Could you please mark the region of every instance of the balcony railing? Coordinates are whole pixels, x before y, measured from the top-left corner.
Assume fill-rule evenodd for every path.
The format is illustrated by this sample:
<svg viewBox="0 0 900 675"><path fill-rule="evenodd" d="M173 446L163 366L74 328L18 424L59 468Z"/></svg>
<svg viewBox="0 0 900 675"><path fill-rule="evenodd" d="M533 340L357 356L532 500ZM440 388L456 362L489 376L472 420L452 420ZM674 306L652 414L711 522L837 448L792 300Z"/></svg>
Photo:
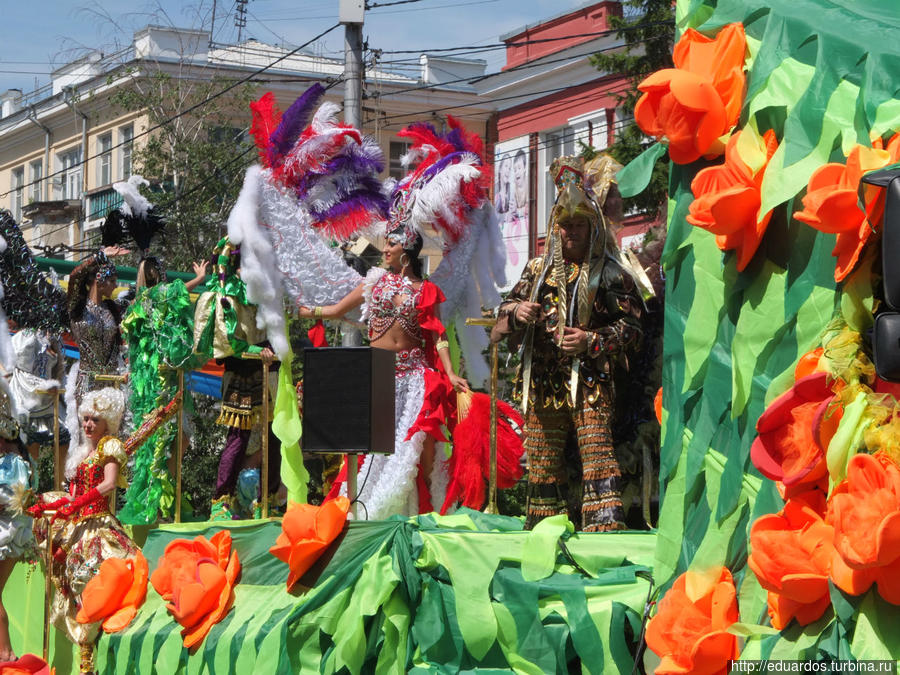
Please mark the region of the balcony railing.
<svg viewBox="0 0 900 675"><path fill-rule="evenodd" d="M86 221L91 221L105 218L109 211L120 207L123 202L122 196L111 187L107 187L89 194L88 195L88 207L86 217Z"/></svg>

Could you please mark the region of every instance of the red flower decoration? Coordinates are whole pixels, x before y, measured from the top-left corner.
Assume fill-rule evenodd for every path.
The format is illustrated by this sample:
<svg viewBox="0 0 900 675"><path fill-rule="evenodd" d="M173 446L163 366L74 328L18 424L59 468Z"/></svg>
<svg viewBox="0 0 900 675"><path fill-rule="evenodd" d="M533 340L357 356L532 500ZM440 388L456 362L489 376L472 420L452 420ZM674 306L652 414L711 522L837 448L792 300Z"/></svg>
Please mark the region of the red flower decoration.
<svg viewBox="0 0 900 675"><path fill-rule="evenodd" d="M877 139L872 148L856 145L849 153L846 164L830 163L820 166L810 177L806 194L802 201L804 209L793 214L794 218L822 232L837 234L837 239L832 254L838 259L834 275L836 281L843 281L857 263L862 250L873 232L881 227L884 205L884 189L874 186L864 185L865 211L858 207L858 191L863 174L900 161L900 134L894 134L886 149L882 149L881 139Z"/></svg>
<svg viewBox="0 0 900 675"><path fill-rule="evenodd" d="M13 661L0 663L0 675L51 675L56 671L51 669L48 663L41 658L33 654L26 654Z"/></svg>
<svg viewBox="0 0 900 675"><path fill-rule="evenodd" d="M739 615L735 589L731 573L724 567L702 574L688 570L679 577L660 602L658 611L648 624L646 635L647 646L663 659L656 671L657 675L694 673L699 674L726 673L729 660L736 659L739 654L736 636L727 632L728 628L737 621Z"/></svg>
<svg viewBox="0 0 900 675"><path fill-rule="evenodd" d="M770 129L760 139L753 130L743 130L731 135L725 150L725 164L701 170L694 179L691 186L695 199L691 204L687 218L688 222L715 234L718 247L723 251L737 250L737 271L743 271L754 255L771 218L771 209L763 214L759 213L761 202L761 186L765 169L778 146L774 132Z"/></svg>
<svg viewBox="0 0 900 675"><path fill-rule="evenodd" d="M146 598L148 575L148 564L142 553L138 551L133 559L109 558L101 563L97 575L88 582L82 593L81 599L82 605L75 618L81 623L92 623L103 620L102 629L108 633L121 631L129 624Z"/></svg>
<svg viewBox="0 0 900 675"><path fill-rule="evenodd" d="M858 454L849 461L846 479L835 488L829 500L827 520L834 528L834 550L831 577L835 584L847 593L858 595L866 591L873 583L877 583L880 595L888 602L900 605L900 467L883 452L874 455Z"/></svg>
<svg viewBox="0 0 900 675"><path fill-rule="evenodd" d="M290 503L282 521L282 531L279 535L274 546L269 549L270 553L283 562L287 563L290 569L287 584L288 591L318 559L322 553L336 538L342 530L350 507L350 502L346 497L340 496L325 502L320 506Z"/></svg>
<svg viewBox="0 0 900 675"><path fill-rule="evenodd" d="M781 513L762 516L752 525L750 537L752 551L748 559L748 565L756 575L762 587L768 591L768 611L774 628L781 630L794 618L802 625L807 625L820 618L830 604L828 580L833 552L833 530L814 509L802 500L791 499Z"/></svg>
<svg viewBox="0 0 900 675"><path fill-rule="evenodd" d="M236 552L231 551L231 534L223 529L208 540L202 536L197 536L193 540L177 539L169 543L151 578L151 583L159 594L170 603L166 606L178 623L185 627L182 632L184 646L190 648L202 641L213 625L223 618L231 608L234 600L234 586L240 570L240 563Z"/></svg>
<svg viewBox="0 0 900 675"><path fill-rule="evenodd" d="M841 409L833 403L834 395L829 385L827 372L818 372L798 380L790 390L775 400L765 411L758 421L756 427L759 434L751 447L751 461L761 473L772 480L784 482L785 498L804 491L816 485L827 473L825 451L841 417Z"/></svg>
<svg viewBox="0 0 900 675"><path fill-rule="evenodd" d="M722 154L723 144L719 139L737 123L741 108L745 78L743 71L746 43L743 26L737 22L724 27L715 38L709 38L692 29L686 30L674 48L673 61L675 67L654 72L637 86L643 94L637 103L634 112L636 124L647 134L668 140L669 155L674 163L683 164L695 161L702 156L712 157Z"/></svg>

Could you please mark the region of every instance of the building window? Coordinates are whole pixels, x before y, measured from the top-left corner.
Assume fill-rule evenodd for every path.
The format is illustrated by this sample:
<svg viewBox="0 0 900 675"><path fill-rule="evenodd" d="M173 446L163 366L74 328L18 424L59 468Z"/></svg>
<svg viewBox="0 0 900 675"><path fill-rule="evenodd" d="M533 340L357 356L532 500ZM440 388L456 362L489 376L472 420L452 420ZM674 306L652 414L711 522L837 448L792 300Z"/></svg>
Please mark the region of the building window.
<svg viewBox="0 0 900 675"><path fill-rule="evenodd" d="M132 158L134 131L133 125L128 125L119 129L119 135L121 166L121 177L123 181L128 179L132 174Z"/></svg>
<svg viewBox="0 0 900 675"><path fill-rule="evenodd" d="M30 163L31 176L30 195L30 200L33 202L37 202L42 201L43 189L43 164L42 160L37 160Z"/></svg>
<svg viewBox="0 0 900 675"><path fill-rule="evenodd" d="M389 145L389 163L388 172L390 177L400 181L406 174L406 170L402 164L401 159L408 151L411 146L411 142L401 141L391 141Z"/></svg>
<svg viewBox="0 0 900 675"><path fill-rule="evenodd" d="M12 170L11 175L11 209L14 219L21 223L24 193L25 171L23 166Z"/></svg>
<svg viewBox="0 0 900 675"><path fill-rule="evenodd" d="M79 147L63 153L58 154L60 170L56 187L57 193L60 199L67 200L76 200L81 198L83 185L82 180L82 168L81 164L82 158L81 148Z"/></svg>
<svg viewBox="0 0 900 675"><path fill-rule="evenodd" d="M540 190L539 201L540 214L542 214L538 227L541 234L545 233L551 210L555 202L556 190L554 182L549 171L552 162L558 157L575 154L575 131L571 126L541 134L538 155L541 161L539 171L544 177Z"/></svg>
<svg viewBox="0 0 900 675"><path fill-rule="evenodd" d="M97 183L97 187L102 187L111 184L112 180L112 134L108 133L98 137L97 143L98 165Z"/></svg>

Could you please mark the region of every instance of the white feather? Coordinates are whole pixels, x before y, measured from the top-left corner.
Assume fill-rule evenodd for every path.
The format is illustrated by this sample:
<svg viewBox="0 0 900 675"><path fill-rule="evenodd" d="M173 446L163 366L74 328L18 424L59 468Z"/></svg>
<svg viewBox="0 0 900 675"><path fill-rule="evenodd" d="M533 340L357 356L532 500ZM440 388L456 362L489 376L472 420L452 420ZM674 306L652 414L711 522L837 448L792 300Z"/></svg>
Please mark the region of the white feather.
<svg viewBox="0 0 900 675"><path fill-rule="evenodd" d="M139 191L140 186L146 186L150 183L140 175L134 174L126 181L113 183L113 188L123 199L123 203L120 209L125 215L132 215L139 218L145 217L147 213L153 205Z"/></svg>
<svg viewBox="0 0 900 675"><path fill-rule="evenodd" d="M262 171L258 165L253 165L247 170L240 194L228 218L227 224L229 237L234 244L241 246L241 279L246 283L248 300L257 306L257 326L265 331L272 348L281 360L288 357L289 347L287 340L283 303L283 292L281 280L276 267L271 264L275 254L268 235L260 226L259 214L261 193Z"/></svg>

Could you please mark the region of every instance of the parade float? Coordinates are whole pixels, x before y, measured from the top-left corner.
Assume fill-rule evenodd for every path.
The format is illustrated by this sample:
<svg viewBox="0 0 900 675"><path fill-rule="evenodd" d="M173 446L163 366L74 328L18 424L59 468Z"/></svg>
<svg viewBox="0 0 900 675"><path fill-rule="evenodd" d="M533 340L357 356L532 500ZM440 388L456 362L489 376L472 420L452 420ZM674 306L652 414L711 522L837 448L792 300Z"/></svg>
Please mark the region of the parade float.
<svg viewBox="0 0 900 675"><path fill-rule="evenodd" d="M619 175L622 193L640 191L655 160L667 151L672 162L667 240L662 262L666 282L659 523L655 532L577 534L564 517L549 518L527 532L519 519L464 509L452 514L345 523L347 503L291 507L282 519L220 523L176 523L133 529L147 565L118 566L99 575L92 619L105 621L96 651L96 672L445 672L478 671L627 673L641 667L661 673L727 672L729 659L896 659L900 653L894 626L900 616L896 525L900 508L897 389L875 374L870 333L883 301L881 239L884 230L885 190L861 181L866 173L900 162L900 102L895 89L900 66L885 36L900 28L897 12L874 0L841 7L818 0L679 0L674 66L644 80L635 120L659 142ZM40 567L19 564L5 589L14 646L40 655L46 592ZM59 673L75 669L74 649L60 632L49 632L49 660Z"/></svg>

